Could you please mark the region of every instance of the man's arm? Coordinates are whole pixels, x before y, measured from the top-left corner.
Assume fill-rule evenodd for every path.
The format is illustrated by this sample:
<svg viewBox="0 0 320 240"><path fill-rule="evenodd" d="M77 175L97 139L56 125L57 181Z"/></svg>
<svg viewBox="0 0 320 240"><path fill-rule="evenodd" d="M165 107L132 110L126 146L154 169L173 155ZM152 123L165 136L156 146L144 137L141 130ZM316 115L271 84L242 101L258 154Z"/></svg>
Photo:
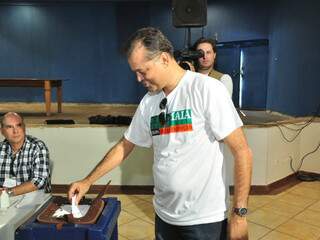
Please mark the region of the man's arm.
<svg viewBox="0 0 320 240"><path fill-rule="evenodd" d="M252 153L248 145L242 129L238 128L225 138L224 141L230 149L233 155L235 161L234 168L234 190L233 207L239 208L242 207L247 208L248 200L250 189L252 169ZM248 234L246 217L241 217L232 212L230 221L229 225L229 229L230 239L248 239Z"/></svg>
<svg viewBox="0 0 320 240"><path fill-rule="evenodd" d="M88 190L91 185L98 179L114 168L121 164L121 163L130 153L133 149L135 145L123 137L116 145L111 148L100 162L91 172L88 176L80 181L72 183L69 189L68 194L70 200L74 194L77 194L76 202L78 203Z"/></svg>
<svg viewBox="0 0 320 240"><path fill-rule="evenodd" d="M12 188L8 188L13 191L13 196L24 194L30 192L38 190L38 189L30 180L29 182L25 182L19 185Z"/></svg>

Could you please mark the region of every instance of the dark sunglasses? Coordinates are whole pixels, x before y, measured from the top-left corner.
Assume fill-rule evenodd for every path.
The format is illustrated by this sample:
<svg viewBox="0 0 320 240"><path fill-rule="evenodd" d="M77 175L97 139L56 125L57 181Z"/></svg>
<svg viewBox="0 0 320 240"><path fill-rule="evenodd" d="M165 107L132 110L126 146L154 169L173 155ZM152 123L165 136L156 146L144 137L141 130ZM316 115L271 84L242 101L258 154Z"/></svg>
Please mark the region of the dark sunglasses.
<svg viewBox="0 0 320 240"><path fill-rule="evenodd" d="M160 123L162 126L165 125L166 121L166 112L167 98L163 98L160 103L159 106L159 107L161 111L159 115L159 119Z"/></svg>

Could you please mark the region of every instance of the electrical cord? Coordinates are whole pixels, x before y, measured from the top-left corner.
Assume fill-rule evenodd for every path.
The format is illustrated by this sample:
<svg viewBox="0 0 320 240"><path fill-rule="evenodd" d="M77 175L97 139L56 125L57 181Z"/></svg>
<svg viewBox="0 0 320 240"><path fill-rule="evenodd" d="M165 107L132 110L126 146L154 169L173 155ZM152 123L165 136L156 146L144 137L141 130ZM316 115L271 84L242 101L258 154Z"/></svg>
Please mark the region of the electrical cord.
<svg viewBox="0 0 320 240"><path fill-rule="evenodd" d="M303 126L297 129L289 127L283 124L280 124L276 125L280 132L284 140L290 143L294 141L300 134L304 128L310 125L320 113L320 104L319 104L316 111L312 117L309 120L302 124L297 124L293 123L293 125L299 126ZM286 137L281 127L283 127L289 130L297 132L295 136L294 137L290 139Z"/></svg>
<svg viewBox="0 0 320 240"><path fill-rule="evenodd" d="M312 117L304 126L298 129L291 129L291 128L286 126L282 124L278 125L276 125L278 129L279 129L282 136L284 140L290 143L294 141L300 134L304 128L311 124L315 118L316 117ZM284 127L290 130L295 131L297 132L295 136L291 139L287 138L284 133L281 127L280 126Z"/></svg>
<svg viewBox="0 0 320 240"><path fill-rule="evenodd" d="M296 175L297 178L302 181L320 181L320 176L319 176L315 174L306 173L301 171L300 170L306 157L316 152L320 147L320 141L319 143L315 149L310 152L306 154L300 159L300 163L299 167L295 170L293 166L293 159L290 155L290 166L292 170Z"/></svg>
<svg viewBox="0 0 320 240"><path fill-rule="evenodd" d="M296 128L292 128L288 126L287 126L284 124L279 124L280 126L292 131L299 131L304 128L305 128L305 125L308 125L313 122L316 117L314 116L312 117L307 121L303 123L298 124L296 123L290 123L293 125L297 126L301 126L303 127Z"/></svg>

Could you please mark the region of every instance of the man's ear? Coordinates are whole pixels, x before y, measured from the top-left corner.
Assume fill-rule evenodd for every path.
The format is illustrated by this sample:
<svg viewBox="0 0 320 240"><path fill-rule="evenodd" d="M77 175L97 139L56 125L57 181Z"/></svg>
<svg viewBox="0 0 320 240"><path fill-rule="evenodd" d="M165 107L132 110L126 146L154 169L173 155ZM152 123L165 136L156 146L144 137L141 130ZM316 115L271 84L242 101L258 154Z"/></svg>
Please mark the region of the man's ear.
<svg viewBox="0 0 320 240"><path fill-rule="evenodd" d="M160 56L161 63L165 65L163 66L168 66L168 65L170 61L171 57L168 53L164 52L162 52Z"/></svg>

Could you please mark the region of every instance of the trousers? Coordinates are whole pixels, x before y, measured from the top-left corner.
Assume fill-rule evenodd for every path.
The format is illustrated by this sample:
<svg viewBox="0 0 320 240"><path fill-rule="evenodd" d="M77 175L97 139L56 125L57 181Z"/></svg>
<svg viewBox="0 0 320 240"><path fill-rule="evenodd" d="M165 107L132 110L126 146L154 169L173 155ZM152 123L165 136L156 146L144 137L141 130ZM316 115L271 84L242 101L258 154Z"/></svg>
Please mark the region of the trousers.
<svg viewBox="0 0 320 240"><path fill-rule="evenodd" d="M156 215L155 220L155 232L156 240L227 240L227 219L220 222L218 222L203 224L187 226L180 226L172 225L167 223L162 220Z"/></svg>

